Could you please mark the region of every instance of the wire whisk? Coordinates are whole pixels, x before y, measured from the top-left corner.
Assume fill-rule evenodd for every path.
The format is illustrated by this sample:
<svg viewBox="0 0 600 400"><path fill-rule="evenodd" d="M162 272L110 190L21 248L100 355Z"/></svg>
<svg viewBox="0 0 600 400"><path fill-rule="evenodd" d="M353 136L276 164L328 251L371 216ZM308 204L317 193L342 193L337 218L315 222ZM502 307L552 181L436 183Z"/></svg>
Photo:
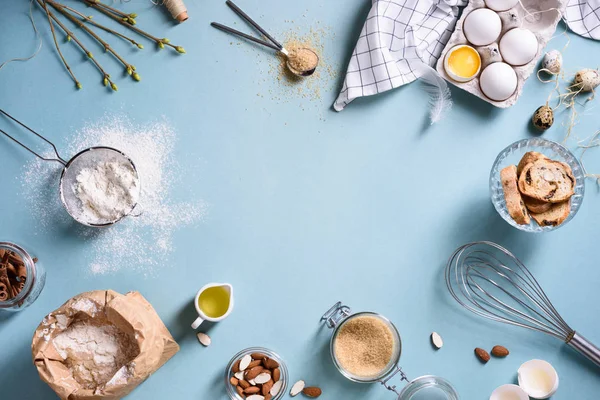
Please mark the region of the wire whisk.
<svg viewBox="0 0 600 400"><path fill-rule="evenodd" d="M489 319L545 333L560 339L595 363L600 367L600 349L594 345L570 327L558 312L533 275L522 262L506 249L495 243L482 241L465 244L457 249L449 259L445 273L446 285L451 295L461 306L478 315Z"/></svg>

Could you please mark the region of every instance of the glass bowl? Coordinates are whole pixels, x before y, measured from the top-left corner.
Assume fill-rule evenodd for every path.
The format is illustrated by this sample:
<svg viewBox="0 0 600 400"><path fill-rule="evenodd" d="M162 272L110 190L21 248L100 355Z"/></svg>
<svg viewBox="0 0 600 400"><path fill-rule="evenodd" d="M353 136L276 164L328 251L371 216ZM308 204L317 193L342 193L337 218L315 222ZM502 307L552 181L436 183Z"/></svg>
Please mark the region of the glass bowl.
<svg viewBox="0 0 600 400"><path fill-rule="evenodd" d="M458 400L458 394L452 385L446 380L440 377L427 375L415 379L405 386L399 395L397 400L437 399Z"/></svg>
<svg viewBox="0 0 600 400"><path fill-rule="evenodd" d="M583 201L585 189L585 176L584 171L580 163L574 155L567 149L563 146L555 142L540 138L533 138L518 141L505 148L497 157L491 170L489 182L491 199L494 206L498 213L512 226L522 231L535 233L551 231L556 229L568 223L577 213ZM518 225L508 213L500 177L500 171L504 168L510 165L517 165L525 153L530 151L535 151L543 154L553 160L564 162L570 166L576 180L576 184L574 190L574 194L571 198L571 210L569 215L562 224L555 226L539 226L532 218L530 224L526 225Z"/></svg>
<svg viewBox="0 0 600 400"><path fill-rule="evenodd" d="M227 393L231 400L245 400L237 392L234 386L230 383L230 379L233 375L232 370L234 363L246 355L254 353L261 353L274 360L278 363L281 373L281 377L280 379L283 383L281 389L277 395L271 398L274 400L278 400L284 397L287 391L289 377L287 367L279 355L271 350L261 347L251 347L241 351L232 357L226 368L225 375L225 384Z"/></svg>

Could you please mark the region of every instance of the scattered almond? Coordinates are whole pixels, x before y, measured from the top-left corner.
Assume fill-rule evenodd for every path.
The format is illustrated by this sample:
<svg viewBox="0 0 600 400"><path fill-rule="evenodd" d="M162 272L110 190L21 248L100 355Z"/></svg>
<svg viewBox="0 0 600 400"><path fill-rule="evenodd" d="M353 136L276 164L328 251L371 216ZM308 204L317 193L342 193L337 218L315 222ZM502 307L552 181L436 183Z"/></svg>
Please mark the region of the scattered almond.
<svg viewBox="0 0 600 400"><path fill-rule="evenodd" d="M249 364L252 362L252 358L250 355L246 355L240 360L239 369L240 371L244 371L248 368Z"/></svg>
<svg viewBox="0 0 600 400"><path fill-rule="evenodd" d="M491 351L491 354L496 357L505 357L509 355L509 351L505 347L498 345L497 345L493 347Z"/></svg>
<svg viewBox="0 0 600 400"><path fill-rule="evenodd" d="M274 384L270 391L270 394L273 396L277 396L281 390L281 389L283 385L283 381L281 380L274 383Z"/></svg>
<svg viewBox="0 0 600 400"><path fill-rule="evenodd" d="M231 377L230 379L230 383L234 386L238 386L239 382L239 380L235 377Z"/></svg>
<svg viewBox="0 0 600 400"><path fill-rule="evenodd" d="M474 353L475 351L475 355L479 358L481 362L486 363L490 360L490 355L488 352L481 348L475 348Z"/></svg>
<svg viewBox="0 0 600 400"><path fill-rule="evenodd" d="M295 396L299 394L303 390L305 386L305 382L302 380L300 380L293 385L290 391L290 396L294 397Z"/></svg>
<svg viewBox="0 0 600 400"><path fill-rule="evenodd" d="M199 341L202 345L206 347L210 346L211 342L211 338L206 334L201 332L197 332L197 337Z"/></svg>
<svg viewBox="0 0 600 400"><path fill-rule="evenodd" d="M443 345L443 341L441 337L437 332L433 332L432 334L431 332L431 341L433 345L436 349L440 349Z"/></svg>
<svg viewBox="0 0 600 400"><path fill-rule="evenodd" d="M319 397L322 393L322 391L320 388L316 387L305 387L302 391L302 393L306 396L311 398L315 398Z"/></svg>

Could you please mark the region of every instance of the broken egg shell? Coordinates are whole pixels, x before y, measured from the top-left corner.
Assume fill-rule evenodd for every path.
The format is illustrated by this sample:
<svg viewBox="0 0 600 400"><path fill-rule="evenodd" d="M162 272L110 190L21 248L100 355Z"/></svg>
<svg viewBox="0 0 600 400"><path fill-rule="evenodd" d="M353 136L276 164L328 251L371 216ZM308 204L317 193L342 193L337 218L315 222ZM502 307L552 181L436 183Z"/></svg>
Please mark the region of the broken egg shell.
<svg viewBox="0 0 600 400"><path fill-rule="evenodd" d="M458 82L467 82L475 78L480 73L482 61L480 55L477 50L470 46L466 45L458 45L449 50L446 54L444 61L444 68L449 77ZM468 74L464 74L468 71Z"/></svg>
<svg viewBox="0 0 600 400"><path fill-rule="evenodd" d="M533 359L522 364L517 371L519 385L531 398L538 399L546 399L554 395L558 388L559 384L559 378L557 373L553 366L547 361L537 359ZM539 379L543 376L550 384L550 386L539 384Z"/></svg>
<svg viewBox="0 0 600 400"><path fill-rule="evenodd" d="M534 113L532 118L532 122L535 127L539 130L544 131L548 129L553 125L554 121L554 113L551 107L547 105L543 105L538 108Z"/></svg>
<svg viewBox="0 0 600 400"><path fill-rule="evenodd" d="M555 75L559 74L562 69L563 58L561 53L557 50L552 50L544 54L542 64L542 68L548 72Z"/></svg>
<svg viewBox="0 0 600 400"><path fill-rule="evenodd" d="M580 90L584 92L589 92L593 91L596 87L600 86L600 71L593 69L582 69L575 74L574 84L575 90Z"/></svg>

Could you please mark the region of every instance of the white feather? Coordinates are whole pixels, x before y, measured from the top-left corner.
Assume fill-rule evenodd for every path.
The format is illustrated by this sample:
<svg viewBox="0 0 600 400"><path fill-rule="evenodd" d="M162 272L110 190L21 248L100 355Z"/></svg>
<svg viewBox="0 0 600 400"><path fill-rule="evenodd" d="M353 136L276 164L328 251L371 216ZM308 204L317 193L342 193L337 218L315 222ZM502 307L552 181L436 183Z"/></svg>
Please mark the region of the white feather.
<svg viewBox="0 0 600 400"><path fill-rule="evenodd" d="M431 67L424 63L419 67L418 71L425 90L429 95L430 116L431 124L433 124L441 120L447 111L449 111L452 106L451 93L445 80L441 77L439 73Z"/></svg>

